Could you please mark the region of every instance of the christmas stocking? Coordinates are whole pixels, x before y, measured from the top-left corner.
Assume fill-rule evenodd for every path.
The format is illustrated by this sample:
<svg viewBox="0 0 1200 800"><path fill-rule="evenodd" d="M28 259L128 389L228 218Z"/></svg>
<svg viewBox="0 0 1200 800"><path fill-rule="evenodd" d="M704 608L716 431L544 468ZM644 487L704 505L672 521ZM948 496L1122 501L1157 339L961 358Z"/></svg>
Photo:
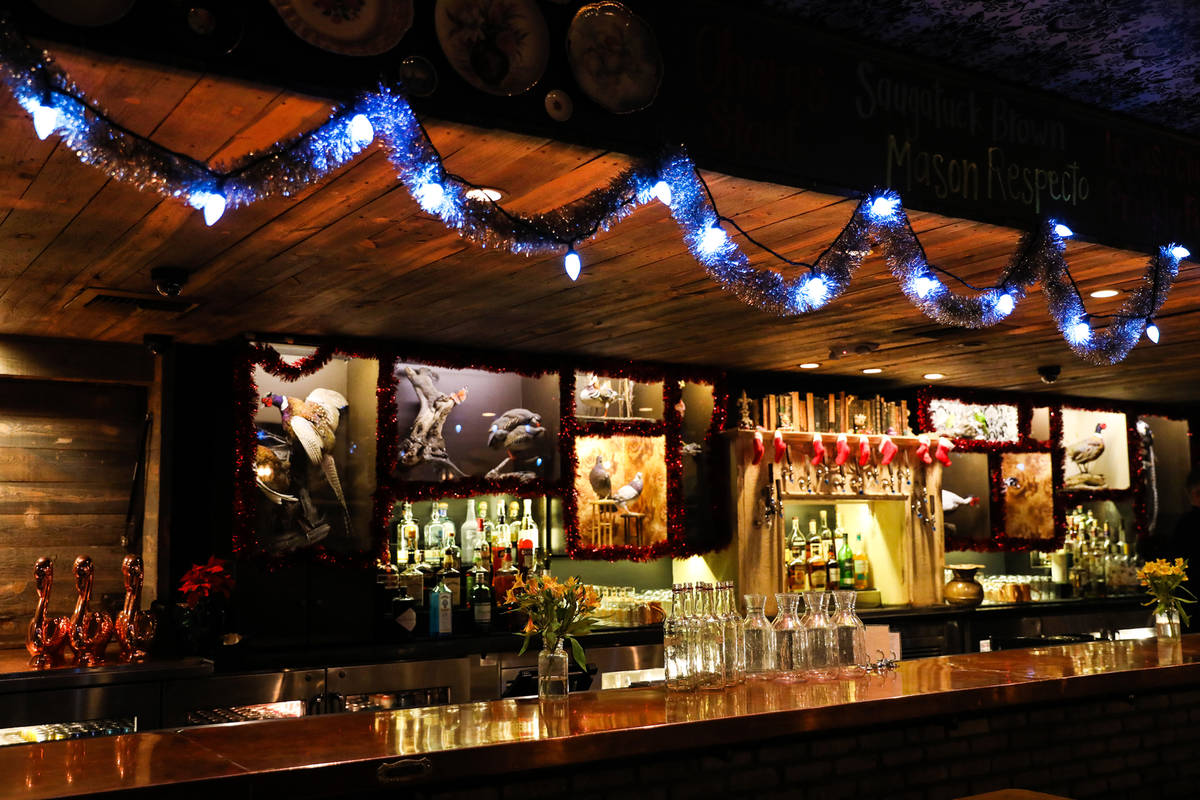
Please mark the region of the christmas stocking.
<svg viewBox="0 0 1200 800"><path fill-rule="evenodd" d="M951 460L948 453L955 447L954 443L947 438L943 437L939 437L937 446L935 452L936 459L944 465L951 466Z"/></svg>
<svg viewBox="0 0 1200 800"><path fill-rule="evenodd" d="M849 457L850 453L850 449L847 440L847 435L843 433L838 435L836 442L836 451L835 464L839 466L843 465Z"/></svg>
<svg viewBox="0 0 1200 800"><path fill-rule="evenodd" d="M918 436L919 445L916 451L917 456L924 464L931 464L933 460L929 452L930 444L929 435L922 434Z"/></svg>
<svg viewBox="0 0 1200 800"><path fill-rule="evenodd" d="M765 450L762 432L756 430L754 436L752 464L757 466L762 460Z"/></svg>
<svg viewBox="0 0 1200 800"><path fill-rule="evenodd" d="M825 455L826 451L823 445L821 435L818 433L814 433L813 440L813 455L810 462L814 465L822 463Z"/></svg>
<svg viewBox="0 0 1200 800"><path fill-rule="evenodd" d="M860 443L859 466L865 466L869 464L871 459L871 450L868 436L864 434L865 435L860 436Z"/></svg>
<svg viewBox="0 0 1200 800"><path fill-rule="evenodd" d="M786 450L786 445L781 431L776 430L774 436L774 462L777 464L783 460Z"/></svg>
<svg viewBox="0 0 1200 800"><path fill-rule="evenodd" d="M886 466L890 464L897 453L899 449L887 434L883 434L880 441L879 450L881 457L881 465Z"/></svg>

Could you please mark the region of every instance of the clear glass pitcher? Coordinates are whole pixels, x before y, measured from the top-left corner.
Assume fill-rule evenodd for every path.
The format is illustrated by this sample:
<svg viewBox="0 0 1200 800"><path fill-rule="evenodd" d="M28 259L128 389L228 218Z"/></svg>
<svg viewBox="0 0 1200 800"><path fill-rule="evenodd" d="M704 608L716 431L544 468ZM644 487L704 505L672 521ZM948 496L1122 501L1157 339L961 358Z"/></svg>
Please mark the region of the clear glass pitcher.
<svg viewBox="0 0 1200 800"><path fill-rule="evenodd" d="M739 685L745 681L745 637L741 619L737 612L733 584L729 582L721 582L717 587L720 615L724 625L724 653L726 685L730 686Z"/></svg>
<svg viewBox="0 0 1200 800"><path fill-rule="evenodd" d="M699 669L698 685L701 690L717 690L724 689L726 684L725 675L724 621L717 617L712 584L700 583L695 588L695 613L698 623L698 638L699 652L697 661Z"/></svg>
<svg viewBox="0 0 1200 800"><path fill-rule="evenodd" d="M792 593L780 593L775 595L778 611L772 626L775 634L776 666L776 676L780 681L795 682L804 680L804 673L807 649L804 637L804 631L797 614L799 595Z"/></svg>
<svg viewBox="0 0 1200 800"><path fill-rule="evenodd" d="M865 627L855 611L857 592L850 590L834 591L835 611L832 622L836 632L839 671L843 675L852 676L861 672L867 663L866 650Z"/></svg>
<svg viewBox="0 0 1200 800"><path fill-rule="evenodd" d="M744 594L747 612L745 619L742 623L745 646L745 675L748 680L761 680L773 678L777 669L776 641L774 629L764 613L765 603L765 596L761 594Z"/></svg>
<svg viewBox="0 0 1200 800"><path fill-rule="evenodd" d="M807 675L814 680L831 680L836 678L839 668L836 632L828 612L831 593L822 591L810 591L803 594L806 612L802 620L803 634L807 646L808 662Z"/></svg>
<svg viewBox="0 0 1200 800"><path fill-rule="evenodd" d="M666 687L668 691L688 691L696 688L696 672L693 662L692 634L689 627L685 602L688 589L685 584L675 584L672 589L672 601L668 616L664 622L664 666Z"/></svg>

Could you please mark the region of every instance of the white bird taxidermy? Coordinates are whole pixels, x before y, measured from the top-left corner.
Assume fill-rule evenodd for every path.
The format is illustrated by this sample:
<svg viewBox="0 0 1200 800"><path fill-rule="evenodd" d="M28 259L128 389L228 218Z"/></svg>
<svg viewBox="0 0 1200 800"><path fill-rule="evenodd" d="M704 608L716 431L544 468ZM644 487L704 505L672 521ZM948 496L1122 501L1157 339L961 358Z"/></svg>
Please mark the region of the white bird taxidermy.
<svg viewBox="0 0 1200 800"><path fill-rule="evenodd" d="M949 513L963 506L976 506L979 502L979 498L975 496L964 497L946 489L942 489L941 494L942 504L944 513Z"/></svg>
<svg viewBox="0 0 1200 800"><path fill-rule="evenodd" d="M588 374L586 386L579 391L579 397L582 404L586 407L603 411L604 416L607 416L609 406L618 399L618 393L612 386L611 381L606 381L601 385L598 378L595 374Z"/></svg>

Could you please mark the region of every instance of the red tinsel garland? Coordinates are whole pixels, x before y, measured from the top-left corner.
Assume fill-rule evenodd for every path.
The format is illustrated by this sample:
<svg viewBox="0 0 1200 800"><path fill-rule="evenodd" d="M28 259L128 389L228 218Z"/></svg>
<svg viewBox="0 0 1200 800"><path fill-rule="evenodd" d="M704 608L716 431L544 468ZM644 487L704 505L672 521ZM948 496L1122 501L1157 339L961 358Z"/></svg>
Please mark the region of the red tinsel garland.
<svg viewBox="0 0 1200 800"><path fill-rule="evenodd" d="M502 493L522 497L559 496L563 499L568 553L575 558L644 561L667 556L687 556L712 549L715 543L692 542L687 537L682 478L682 419L675 407L681 396L680 379L713 385L714 403L705 445L706 455L714 460L713 445L724 424L728 402L724 376L719 373L686 374L663 367L612 361L601 362L589 371L612 377L625 377L644 383L663 381L664 420L581 421L574 414L574 375L580 366L570 359L503 354L457 353L437 347L405 349L403 358L394 345L359 345L352 349L335 344L322 344L311 354L291 365L269 344L249 343L234 358L235 413L238 421L235 433L233 552L242 557L253 556L272 569L305 560L364 569L389 553L388 525L396 502ZM372 499L373 546L366 551L336 552L321 545L279 557L254 551L256 495L254 460L256 436L254 421L259 399L253 375L255 366L289 383L319 371L338 355L378 360L376 448L376 487ZM477 476L449 482L395 482L390 477L398 458L396 363L412 362L450 369L474 369L536 377L558 372L560 384L560 432L558 444L563 473L558 480L541 480L522 483L514 479L491 480ZM668 540L645 546L581 547L578 529L578 501L574 489L576 436L615 435L664 436L666 441Z"/></svg>

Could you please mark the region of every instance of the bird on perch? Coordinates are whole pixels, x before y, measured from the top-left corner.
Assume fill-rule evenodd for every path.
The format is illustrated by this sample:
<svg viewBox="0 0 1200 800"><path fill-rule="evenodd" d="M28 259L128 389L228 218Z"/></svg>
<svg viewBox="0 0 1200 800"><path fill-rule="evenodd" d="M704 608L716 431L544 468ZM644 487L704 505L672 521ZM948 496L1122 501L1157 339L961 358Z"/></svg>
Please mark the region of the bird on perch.
<svg viewBox="0 0 1200 800"><path fill-rule="evenodd" d="M589 473L589 482L598 499L609 499L612 494L612 485L610 469L605 463L601 454L597 453L592 467Z"/></svg>
<svg viewBox="0 0 1200 800"><path fill-rule="evenodd" d="M487 477L494 478L502 473L518 477L522 480L531 480L537 477L533 471L522 471L511 473L504 473L505 470L518 463L533 458L542 445L546 431L542 423L540 414L523 408L512 408L497 417L489 429L488 446L493 449L504 449L506 458L488 473Z"/></svg>
<svg viewBox="0 0 1200 800"><path fill-rule="evenodd" d="M949 490L942 489L941 494L942 504L944 513L949 513L963 506L976 506L979 502L978 496L971 496L963 497Z"/></svg>
<svg viewBox="0 0 1200 800"><path fill-rule="evenodd" d="M609 406L618 399L618 391L612 387L611 381L606 381L602 386L596 374L588 374L586 386L579 391L579 397L582 404L589 408L602 411L604 416L607 416Z"/></svg>
<svg viewBox="0 0 1200 800"><path fill-rule="evenodd" d="M1102 422L1096 425L1093 433L1071 444L1066 447L1067 456L1077 465L1081 473L1089 472L1087 465L1097 460L1104 452L1106 447L1102 432L1108 427Z"/></svg>
<svg viewBox="0 0 1200 800"><path fill-rule="evenodd" d="M349 512L332 453L336 440L336 432L340 418L340 412L348 406L348 402L343 395L333 390L317 387L303 399L272 394L265 395L262 399L264 407L275 407L279 409L284 432L292 440L299 444L311 464L320 467L342 508L347 531L351 530Z"/></svg>
<svg viewBox="0 0 1200 800"><path fill-rule="evenodd" d="M612 494L612 499L616 501L618 506L622 511L627 510L627 506L639 497L643 490L643 476L641 472L637 472L632 480L627 484L619 488Z"/></svg>

